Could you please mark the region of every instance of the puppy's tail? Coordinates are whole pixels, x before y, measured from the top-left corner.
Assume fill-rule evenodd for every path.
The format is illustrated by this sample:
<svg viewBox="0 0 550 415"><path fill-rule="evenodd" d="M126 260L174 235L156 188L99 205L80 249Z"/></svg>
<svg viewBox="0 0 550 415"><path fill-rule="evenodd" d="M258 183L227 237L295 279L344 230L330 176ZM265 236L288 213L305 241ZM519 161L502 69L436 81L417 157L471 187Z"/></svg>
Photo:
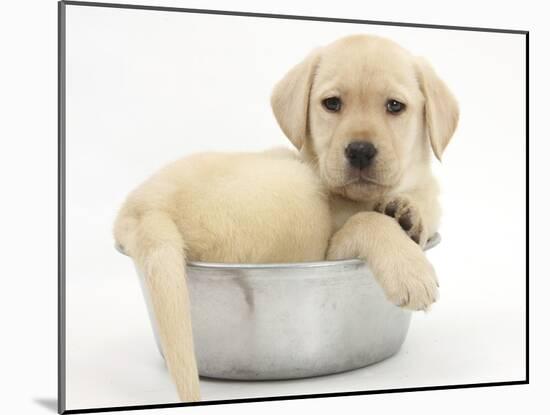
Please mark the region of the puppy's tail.
<svg viewBox="0 0 550 415"><path fill-rule="evenodd" d="M149 211L138 216L126 215L123 208L116 221L114 231L116 240L133 259L144 273L147 287L151 300L165 360L169 371L176 385L180 399L185 402L200 401L198 372L194 351L189 298L185 270L184 241L176 225L167 213L160 211Z"/></svg>

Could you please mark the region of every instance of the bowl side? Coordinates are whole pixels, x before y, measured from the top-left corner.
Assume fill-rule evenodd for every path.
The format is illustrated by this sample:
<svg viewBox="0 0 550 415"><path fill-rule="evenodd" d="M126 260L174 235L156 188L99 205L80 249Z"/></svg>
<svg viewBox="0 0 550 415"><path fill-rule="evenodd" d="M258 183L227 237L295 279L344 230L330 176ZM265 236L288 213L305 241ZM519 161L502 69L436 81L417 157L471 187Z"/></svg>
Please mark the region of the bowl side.
<svg viewBox="0 0 550 415"><path fill-rule="evenodd" d="M383 360L397 352L404 340L410 323L411 313L389 303L365 263L358 261L330 267L276 270L266 269L226 270L222 269L189 268L187 272L191 303L195 349L199 371L202 376L230 379L255 380L300 378L340 372L358 368ZM146 289L144 291L154 333L160 349L155 321ZM275 272L278 278L269 278Z"/></svg>
<svg viewBox="0 0 550 415"><path fill-rule="evenodd" d="M202 376L231 379L253 380L301 378L341 372L366 366L392 356L399 350L406 336L412 313L389 303L366 263L357 259L280 264L224 264L191 262L186 267L190 296L194 338L199 372ZM157 345L162 354L156 322L142 271L136 266ZM440 243L441 237L436 233L423 249L428 250ZM124 254L121 247L116 248Z"/></svg>

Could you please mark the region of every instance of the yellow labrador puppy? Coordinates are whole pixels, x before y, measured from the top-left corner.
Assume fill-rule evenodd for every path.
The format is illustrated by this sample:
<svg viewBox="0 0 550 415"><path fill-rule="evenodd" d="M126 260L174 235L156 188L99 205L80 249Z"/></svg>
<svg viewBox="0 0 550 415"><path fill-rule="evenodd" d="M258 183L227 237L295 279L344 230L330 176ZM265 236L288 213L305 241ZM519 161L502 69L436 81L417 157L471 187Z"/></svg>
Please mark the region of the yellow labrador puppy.
<svg viewBox="0 0 550 415"><path fill-rule="evenodd" d="M182 401L200 400L197 369L194 354L185 268L185 260L252 263L305 261L357 257L368 261L389 300L401 306L413 309L427 309L437 298L437 279L421 248L437 229L439 218L436 183L430 172L430 147L439 159L453 133L458 119L457 104L448 89L425 62L412 56L391 41L371 36L353 36L338 41L314 52L289 72L275 87L272 98L273 111L281 128L300 153L284 149L255 153L204 153L181 159L164 168L131 193L119 212L114 228L115 239L145 272L165 359Z"/></svg>

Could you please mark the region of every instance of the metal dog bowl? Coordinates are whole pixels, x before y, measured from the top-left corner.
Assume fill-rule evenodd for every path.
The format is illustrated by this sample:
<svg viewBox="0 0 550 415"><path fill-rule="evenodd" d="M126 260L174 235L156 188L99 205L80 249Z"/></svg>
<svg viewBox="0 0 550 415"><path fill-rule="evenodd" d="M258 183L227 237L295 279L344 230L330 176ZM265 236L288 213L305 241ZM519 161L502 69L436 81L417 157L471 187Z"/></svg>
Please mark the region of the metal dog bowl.
<svg viewBox="0 0 550 415"><path fill-rule="evenodd" d="M336 373L359 368L381 361L395 354L404 342L411 319L411 312L389 303L367 264L357 259L348 260L278 264L231 264L192 262L187 264L187 270L196 357L200 375L215 378L250 380L285 379L309 377ZM162 353L151 304L141 270L137 268L157 345ZM430 249L441 241L437 233L428 243L425 249Z"/></svg>

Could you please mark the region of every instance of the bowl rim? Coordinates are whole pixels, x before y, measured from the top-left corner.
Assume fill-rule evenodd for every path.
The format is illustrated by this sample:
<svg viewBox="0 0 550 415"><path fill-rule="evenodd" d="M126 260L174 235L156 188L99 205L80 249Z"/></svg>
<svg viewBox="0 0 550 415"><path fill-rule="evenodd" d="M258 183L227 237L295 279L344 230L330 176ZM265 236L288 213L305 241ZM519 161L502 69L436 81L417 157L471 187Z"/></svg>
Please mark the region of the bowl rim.
<svg viewBox="0 0 550 415"><path fill-rule="evenodd" d="M186 263L186 266L195 269L248 269L277 269L300 268L314 268L338 266L356 266L366 263L359 259L341 259L343 260L319 261L300 262L284 263L220 263L212 262L190 261ZM437 232L430 238L429 238L423 250L427 251L438 245L441 241L441 235ZM120 253L126 256L129 256L120 244L115 244L115 249Z"/></svg>

